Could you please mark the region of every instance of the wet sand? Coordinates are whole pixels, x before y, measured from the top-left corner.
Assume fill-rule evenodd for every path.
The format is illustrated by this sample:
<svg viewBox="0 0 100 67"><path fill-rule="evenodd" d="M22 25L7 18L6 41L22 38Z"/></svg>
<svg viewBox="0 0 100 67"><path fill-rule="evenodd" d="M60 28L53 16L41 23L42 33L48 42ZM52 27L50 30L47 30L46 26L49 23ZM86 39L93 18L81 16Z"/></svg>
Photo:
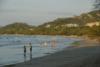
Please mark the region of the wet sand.
<svg viewBox="0 0 100 67"><path fill-rule="evenodd" d="M30 61L26 61L28 62L21 63L10 65L2 66L5 67L100 67L100 46L86 46L88 47L84 46L86 47L72 48L67 48L59 52L57 52L53 54L38 58L33 59Z"/></svg>

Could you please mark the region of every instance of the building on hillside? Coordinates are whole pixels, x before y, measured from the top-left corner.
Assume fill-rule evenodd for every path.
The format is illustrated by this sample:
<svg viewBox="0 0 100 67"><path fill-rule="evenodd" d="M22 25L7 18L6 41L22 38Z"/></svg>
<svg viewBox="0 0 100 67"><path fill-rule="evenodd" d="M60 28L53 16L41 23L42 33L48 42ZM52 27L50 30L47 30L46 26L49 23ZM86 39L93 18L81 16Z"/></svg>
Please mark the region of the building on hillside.
<svg viewBox="0 0 100 67"><path fill-rule="evenodd" d="M49 28L50 28L51 25L49 24L44 27Z"/></svg>
<svg viewBox="0 0 100 67"><path fill-rule="evenodd" d="M100 24L100 22L90 22L92 23L88 23L84 26L94 27L92 26L99 26Z"/></svg>
<svg viewBox="0 0 100 67"><path fill-rule="evenodd" d="M68 23L70 24L60 25L63 27L78 27L80 25L76 24Z"/></svg>
<svg viewBox="0 0 100 67"><path fill-rule="evenodd" d="M70 24L72 23L68 24L67 23L67 27L78 27L80 25L76 24Z"/></svg>

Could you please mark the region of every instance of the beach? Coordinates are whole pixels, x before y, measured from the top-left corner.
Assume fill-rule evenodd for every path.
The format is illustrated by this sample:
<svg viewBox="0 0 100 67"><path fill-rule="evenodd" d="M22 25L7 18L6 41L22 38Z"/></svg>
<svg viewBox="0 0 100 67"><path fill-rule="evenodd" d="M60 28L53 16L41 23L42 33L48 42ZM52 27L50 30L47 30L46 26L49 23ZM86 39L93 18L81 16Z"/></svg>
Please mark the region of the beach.
<svg viewBox="0 0 100 67"><path fill-rule="evenodd" d="M16 64L9 65L3 66L1 67L100 67L100 46L88 46L86 47L72 48L62 50L62 51L54 53L55 54L51 54L43 57L33 59L30 61L25 62Z"/></svg>

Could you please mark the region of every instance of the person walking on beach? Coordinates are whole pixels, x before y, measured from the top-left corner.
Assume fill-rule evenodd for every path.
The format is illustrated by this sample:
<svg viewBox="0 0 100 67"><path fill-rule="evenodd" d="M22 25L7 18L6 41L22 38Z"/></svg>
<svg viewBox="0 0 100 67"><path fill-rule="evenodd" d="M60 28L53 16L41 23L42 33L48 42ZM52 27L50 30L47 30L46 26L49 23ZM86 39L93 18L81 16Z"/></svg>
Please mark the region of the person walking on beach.
<svg viewBox="0 0 100 67"><path fill-rule="evenodd" d="M33 44L29 43L30 51L31 54L32 52L32 45Z"/></svg>
<svg viewBox="0 0 100 67"><path fill-rule="evenodd" d="M29 43L30 51L30 64L32 61L32 45L33 44Z"/></svg>
<svg viewBox="0 0 100 67"><path fill-rule="evenodd" d="M24 44L24 57L26 54L26 46Z"/></svg>
<svg viewBox="0 0 100 67"><path fill-rule="evenodd" d="M24 44L24 62L26 62L26 46Z"/></svg>

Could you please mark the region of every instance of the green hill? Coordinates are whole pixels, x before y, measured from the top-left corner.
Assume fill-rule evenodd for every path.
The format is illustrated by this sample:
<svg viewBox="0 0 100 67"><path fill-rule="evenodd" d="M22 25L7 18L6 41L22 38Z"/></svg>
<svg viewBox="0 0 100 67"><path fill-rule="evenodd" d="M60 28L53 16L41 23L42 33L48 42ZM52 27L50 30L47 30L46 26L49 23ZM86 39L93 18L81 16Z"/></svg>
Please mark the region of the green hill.
<svg viewBox="0 0 100 67"><path fill-rule="evenodd" d="M96 10L98 11L92 11L88 13L81 14L80 16L76 16L68 18L59 18L53 21L45 23L39 26L37 27L39 28L37 28L39 32L38 31L38 35L40 33L44 34L57 35L55 34L62 35L91 35L91 30L93 33L93 29L89 27L85 26L87 25L85 24L98 22L100 25L100 10ZM96 29L98 28L93 27Z"/></svg>
<svg viewBox="0 0 100 67"><path fill-rule="evenodd" d="M26 23L22 23L16 22L17 23L10 24L3 27L1 27L0 32L2 34L31 34L31 31L34 30L35 27L27 24Z"/></svg>
<svg viewBox="0 0 100 67"><path fill-rule="evenodd" d="M16 23L10 24L0 28L0 34L33 34L31 35L35 34L42 35L40 34L45 35L80 35L78 36L85 35L90 35L88 36L93 35L98 35L99 37L100 33L99 35L100 31L100 25L99 26L95 26L98 24L94 24L93 26L93 23L98 22L100 24L100 10L95 10L97 11L92 11L88 13L81 14L80 16L76 16L67 18L59 18L53 21L45 23L36 27L34 26L29 25L25 23ZM85 26L89 24L88 23L92 23L92 26L94 27Z"/></svg>
<svg viewBox="0 0 100 67"><path fill-rule="evenodd" d="M40 27L45 27L47 25L51 25L51 27L54 26L59 26L67 24L72 24L70 23L74 24L78 24L79 26L83 26L87 23L89 23L99 21L100 23L100 10L96 10L98 11L94 11L87 13L81 14L80 16L76 16L68 18L59 18L51 22L44 23L43 25L40 25Z"/></svg>

